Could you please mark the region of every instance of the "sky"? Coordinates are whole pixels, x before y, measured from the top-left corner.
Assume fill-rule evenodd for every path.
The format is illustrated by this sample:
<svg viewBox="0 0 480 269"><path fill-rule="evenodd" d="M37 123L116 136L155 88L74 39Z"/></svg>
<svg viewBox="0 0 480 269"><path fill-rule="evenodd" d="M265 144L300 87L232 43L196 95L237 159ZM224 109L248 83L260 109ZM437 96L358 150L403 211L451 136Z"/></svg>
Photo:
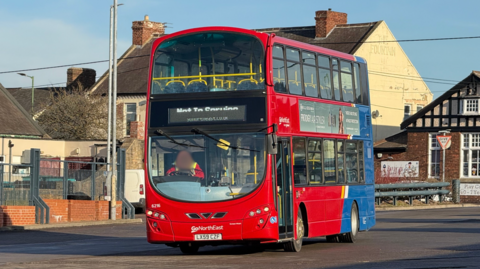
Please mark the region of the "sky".
<svg viewBox="0 0 480 269"><path fill-rule="evenodd" d="M405 0L401 1L371 0L295 0L245 0L241 1L217 0L118 0L123 6L119 7L118 22L118 54L119 58L131 44L132 35L131 30L132 21L143 20L145 15L149 15L151 21L168 22L167 33L203 26L231 26L250 29L274 27L310 26L315 24L315 11L328 9L348 13L348 23L358 23L384 20L398 40L409 39L469 36L480 36L480 21L478 17L480 6L480 0ZM66 65L99 60L108 60L109 38L109 9L114 0L0 0L0 72L59 65ZM480 39L465 40L400 43L404 50L422 77L426 77L459 81L468 76L472 70L479 70L477 52L480 45ZM66 72L68 67L63 68L24 72L31 76L35 76L35 86L45 86L66 82ZM0 74L0 82L6 87L30 87L31 83L30 79L11 72L11 74ZM436 98L454 85L426 82ZM102 63L81 66L95 69L100 77L106 70L109 65Z"/></svg>

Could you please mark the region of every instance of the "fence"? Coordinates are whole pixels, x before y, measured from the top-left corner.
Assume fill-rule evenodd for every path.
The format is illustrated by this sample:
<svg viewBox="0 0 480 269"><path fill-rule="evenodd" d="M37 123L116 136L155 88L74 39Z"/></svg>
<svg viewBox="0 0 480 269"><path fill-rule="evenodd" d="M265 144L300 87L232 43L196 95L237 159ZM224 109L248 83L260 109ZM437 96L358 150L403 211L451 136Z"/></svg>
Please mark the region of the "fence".
<svg viewBox="0 0 480 269"><path fill-rule="evenodd" d="M0 205L31 205L35 206L36 214L36 223L44 224L50 222L50 210L49 205L44 201L67 200L78 200L105 201L108 195L106 191L107 183L107 172L105 163L95 162L65 161L58 158L50 159L40 159L40 149L31 149L30 154L30 164L0 164ZM116 190L118 199L122 204L121 216L124 218L134 218L134 207L124 198L125 170L125 149L118 152L117 177L117 188Z"/></svg>
<svg viewBox="0 0 480 269"><path fill-rule="evenodd" d="M413 206L413 199L416 197L425 197L425 201L428 205L430 196L435 195L439 195L441 203L443 199L442 196L447 194L451 191L443 189L451 184L447 182L442 182L438 183L418 183L396 184L375 184L375 197L377 205L380 205L380 201L382 197L393 197L393 205L396 206L398 197L409 197L409 204Z"/></svg>

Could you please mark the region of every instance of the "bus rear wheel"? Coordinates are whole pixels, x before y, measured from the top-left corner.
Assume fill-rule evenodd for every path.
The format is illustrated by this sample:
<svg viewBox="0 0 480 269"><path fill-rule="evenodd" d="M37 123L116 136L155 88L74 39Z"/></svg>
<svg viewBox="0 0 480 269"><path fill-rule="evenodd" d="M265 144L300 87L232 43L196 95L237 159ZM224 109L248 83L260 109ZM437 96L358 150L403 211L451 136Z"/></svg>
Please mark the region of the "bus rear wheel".
<svg viewBox="0 0 480 269"><path fill-rule="evenodd" d="M198 252L200 246L189 243L183 243L181 244L180 245L180 249L182 253L187 254L194 254Z"/></svg>
<svg viewBox="0 0 480 269"><path fill-rule="evenodd" d="M294 239L291 241L284 243L284 251L289 252L298 252L300 251L302 247L304 234L305 230L304 229L304 225L302 215L300 207L298 210L297 219L297 223L296 227L297 227L296 231L297 239Z"/></svg>
<svg viewBox="0 0 480 269"><path fill-rule="evenodd" d="M358 209L355 203L352 205L351 214L351 231L343 235L342 236L341 241L347 243L355 243L359 228L359 220Z"/></svg>

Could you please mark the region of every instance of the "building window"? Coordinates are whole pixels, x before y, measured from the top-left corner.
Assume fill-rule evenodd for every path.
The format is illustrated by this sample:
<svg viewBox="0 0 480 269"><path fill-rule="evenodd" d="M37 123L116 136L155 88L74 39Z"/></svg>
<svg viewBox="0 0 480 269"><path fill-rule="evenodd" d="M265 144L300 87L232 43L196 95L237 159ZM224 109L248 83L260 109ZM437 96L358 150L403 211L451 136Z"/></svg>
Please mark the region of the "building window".
<svg viewBox="0 0 480 269"><path fill-rule="evenodd" d="M479 112L479 100L477 99L466 99L465 101L464 99L463 109L464 107L463 112L465 114L478 114Z"/></svg>
<svg viewBox="0 0 480 269"><path fill-rule="evenodd" d="M463 169L462 174L463 177L479 177L480 161L480 133L471 133L469 134L462 134L463 145L462 150L462 165Z"/></svg>
<svg viewBox="0 0 480 269"><path fill-rule="evenodd" d="M404 109L404 120L410 117L411 113L411 105L409 104L405 104Z"/></svg>
<svg viewBox="0 0 480 269"><path fill-rule="evenodd" d="M125 104L126 118L126 125L125 123L126 129L126 135L129 136L130 134L130 124L132 121L136 121L136 115L137 117L136 110L136 103L127 103L129 104Z"/></svg>
<svg viewBox="0 0 480 269"><path fill-rule="evenodd" d="M441 148L436 138L437 134L430 134L430 138L429 145L430 148L429 153L429 177L435 177L435 178L439 177L440 173L440 156Z"/></svg>
<svg viewBox="0 0 480 269"><path fill-rule="evenodd" d="M418 105L417 104L416 109L417 112L424 108L424 106L422 105Z"/></svg>

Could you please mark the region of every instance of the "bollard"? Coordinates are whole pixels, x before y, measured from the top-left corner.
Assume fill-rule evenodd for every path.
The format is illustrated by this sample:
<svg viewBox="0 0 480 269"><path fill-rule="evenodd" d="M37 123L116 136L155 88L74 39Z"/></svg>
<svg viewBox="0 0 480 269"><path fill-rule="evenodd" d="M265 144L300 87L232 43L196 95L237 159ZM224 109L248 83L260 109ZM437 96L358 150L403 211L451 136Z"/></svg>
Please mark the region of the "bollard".
<svg viewBox="0 0 480 269"><path fill-rule="evenodd" d="M460 181L459 179L455 179L453 180L452 181L452 195L453 201L455 204L459 204L460 202Z"/></svg>

